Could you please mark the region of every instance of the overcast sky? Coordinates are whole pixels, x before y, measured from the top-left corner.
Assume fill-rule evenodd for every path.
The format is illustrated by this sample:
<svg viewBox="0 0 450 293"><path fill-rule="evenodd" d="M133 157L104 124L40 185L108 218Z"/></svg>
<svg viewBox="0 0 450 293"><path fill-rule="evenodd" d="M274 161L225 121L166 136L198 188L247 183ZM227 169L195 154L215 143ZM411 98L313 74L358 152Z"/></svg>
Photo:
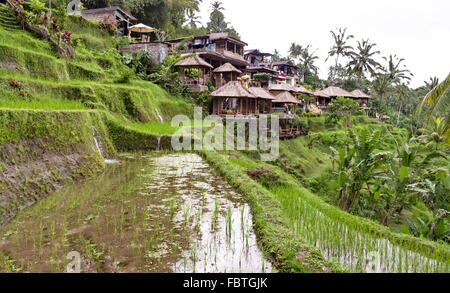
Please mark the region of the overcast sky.
<svg viewBox="0 0 450 293"><path fill-rule="evenodd" d="M311 44L320 58L318 62L321 77L326 79L330 60L326 64L327 53L332 43L332 38L329 31L341 27L346 27L348 32L354 35L356 39L368 38L378 44L377 49L381 51L380 62L383 55L395 54L406 59L405 63L414 75L410 86L417 87L423 85L424 80L428 80L432 76L437 76L441 80L445 78L450 71L450 0L378 0L374 1L364 0L310 0L306 1L298 0L222 0L225 11L226 20L232 24L240 34L243 41L249 44L248 49L258 48L265 51L272 52L276 48L285 56L291 42L296 42L303 45ZM204 24L209 20L211 0L203 0L201 15L201 19Z"/></svg>

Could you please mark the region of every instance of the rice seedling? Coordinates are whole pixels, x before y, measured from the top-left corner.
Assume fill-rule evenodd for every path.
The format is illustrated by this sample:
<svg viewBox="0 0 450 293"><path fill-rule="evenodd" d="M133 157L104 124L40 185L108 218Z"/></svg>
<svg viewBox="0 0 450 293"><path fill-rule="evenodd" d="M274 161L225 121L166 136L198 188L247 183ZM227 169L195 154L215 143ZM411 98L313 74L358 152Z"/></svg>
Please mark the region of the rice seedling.
<svg viewBox="0 0 450 293"><path fill-rule="evenodd" d="M226 233L229 239L231 238L232 228L232 211L231 206L228 206L226 217Z"/></svg>
<svg viewBox="0 0 450 293"><path fill-rule="evenodd" d="M3 267L4 271L12 273L18 273L22 271L22 267L17 264L16 260L15 260L11 257L8 255L7 255L0 253L0 267Z"/></svg>

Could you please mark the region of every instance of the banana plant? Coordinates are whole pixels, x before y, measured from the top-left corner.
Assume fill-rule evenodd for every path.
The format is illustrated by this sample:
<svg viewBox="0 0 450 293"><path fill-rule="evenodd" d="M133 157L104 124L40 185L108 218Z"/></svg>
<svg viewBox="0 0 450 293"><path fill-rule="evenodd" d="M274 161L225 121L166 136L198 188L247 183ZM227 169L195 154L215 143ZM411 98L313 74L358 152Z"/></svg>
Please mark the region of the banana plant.
<svg viewBox="0 0 450 293"><path fill-rule="evenodd" d="M369 190L372 183L373 176L376 170L385 163L391 152L376 152L382 138L382 134L379 130L371 131L364 128L359 130L350 129L349 133L352 143L345 148L336 149L331 146L331 150L334 154L334 162L337 166L336 175L336 182L338 193L337 203L343 209L347 211L357 208L362 194L363 189Z"/></svg>

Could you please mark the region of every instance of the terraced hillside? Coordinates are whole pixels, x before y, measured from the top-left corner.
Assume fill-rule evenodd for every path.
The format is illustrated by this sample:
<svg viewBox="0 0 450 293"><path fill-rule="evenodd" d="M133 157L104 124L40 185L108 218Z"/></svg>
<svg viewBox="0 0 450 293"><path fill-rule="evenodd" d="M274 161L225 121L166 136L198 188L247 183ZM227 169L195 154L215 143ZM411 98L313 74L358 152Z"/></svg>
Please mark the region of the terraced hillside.
<svg viewBox="0 0 450 293"><path fill-rule="evenodd" d="M98 25L77 17L69 17L66 28L71 31L76 55L74 59L63 59L48 41L40 39L33 34L24 30L6 5L0 2L0 148L1 152L0 159L0 223L8 220L19 211L68 183L94 175L104 168L104 162L99 154L99 146L104 157L114 158L116 151L149 150L168 145L167 129L171 128L160 120L169 120L176 114L189 114L192 106L181 98L173 97L157 85L134 77L132 70L122 64L120 54L115 48L114 37L99 29Z"/></svg>

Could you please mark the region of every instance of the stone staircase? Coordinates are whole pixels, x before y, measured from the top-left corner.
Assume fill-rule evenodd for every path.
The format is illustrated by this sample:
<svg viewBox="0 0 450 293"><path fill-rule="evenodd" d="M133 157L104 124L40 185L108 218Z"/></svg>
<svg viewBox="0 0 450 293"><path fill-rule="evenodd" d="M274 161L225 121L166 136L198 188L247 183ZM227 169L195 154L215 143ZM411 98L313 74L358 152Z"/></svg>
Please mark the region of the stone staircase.
<svg viewBox="0 0 450 293"><path fill-rule="evenodd" d="M18 22L17 21L10 8L6 4L2 3L0 3L0 27L6 30L11 31L17 30L21 30L22 28Z"/></svg>

